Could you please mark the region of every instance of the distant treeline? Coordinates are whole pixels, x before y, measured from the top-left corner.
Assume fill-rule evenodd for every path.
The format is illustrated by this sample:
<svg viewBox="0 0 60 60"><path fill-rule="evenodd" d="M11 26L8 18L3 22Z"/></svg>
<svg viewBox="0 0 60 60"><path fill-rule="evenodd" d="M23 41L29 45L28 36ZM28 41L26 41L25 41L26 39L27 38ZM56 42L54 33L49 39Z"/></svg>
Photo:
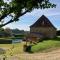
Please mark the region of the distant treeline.
<svg viewBox="0 0 60 60"><path fill-rule="evenodd" d="M60 36L60 30L58 30L56 34L58 35L56 36Z"/></svg>
<svg viewBox="0 0 60 60"><path fill-rule="evenodd" d="M11 36L19 37L24 37L25 35L25 33L26 35L28 31L27 31L16 29L5 28L4 30L4 28L0 28L0 37L13 37Z"/></svg>

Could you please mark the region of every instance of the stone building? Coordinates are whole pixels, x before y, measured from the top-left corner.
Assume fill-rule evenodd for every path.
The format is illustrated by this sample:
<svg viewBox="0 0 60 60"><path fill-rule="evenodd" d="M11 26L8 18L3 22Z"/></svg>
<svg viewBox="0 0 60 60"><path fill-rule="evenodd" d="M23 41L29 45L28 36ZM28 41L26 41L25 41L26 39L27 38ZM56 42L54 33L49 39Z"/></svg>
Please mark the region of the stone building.
<svg viewBox="0 0 60 60"><path fill-rule="evenodd" d="M41 38L52 38L56 37L56 29L46 16L42 15L34 24L30 26L30 35L33 37L34 36L40 39Z"/></svg>

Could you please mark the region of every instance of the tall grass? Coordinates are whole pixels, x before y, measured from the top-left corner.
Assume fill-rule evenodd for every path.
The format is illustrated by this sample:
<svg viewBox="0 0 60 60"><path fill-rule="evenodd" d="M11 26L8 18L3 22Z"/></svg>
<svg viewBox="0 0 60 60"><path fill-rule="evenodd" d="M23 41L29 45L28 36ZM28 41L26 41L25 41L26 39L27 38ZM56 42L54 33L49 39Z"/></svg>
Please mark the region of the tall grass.
<svg viewBox="0 0 60 60"><path fill-rule="evenodd" d="M23 45L26 43L23 42L21 43L9 44L0 44L0 48L2 48L6 50L6 54L7 56L12 55L23 53L24 53L23 49Z"/></svg>

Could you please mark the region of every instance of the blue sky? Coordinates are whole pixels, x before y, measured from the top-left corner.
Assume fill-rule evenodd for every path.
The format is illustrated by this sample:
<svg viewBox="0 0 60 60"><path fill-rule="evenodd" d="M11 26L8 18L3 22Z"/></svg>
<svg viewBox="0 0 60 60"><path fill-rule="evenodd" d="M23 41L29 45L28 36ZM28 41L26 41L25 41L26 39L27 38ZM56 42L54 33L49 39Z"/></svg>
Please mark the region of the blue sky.
<svg viewBox="0 0 60 60"><path fill-rule="evenodd" d="M21 30L25 30L29 31L30 30L29 26L33 24L37 19L43 15L45 15L52 23L59 31L60 27L60 0L50 0L51 2L56 4L57 5L56 8L52 8L46 9L42 10L44 9L40 10L42 9L34 9L31 13L27 13L21 17L20 17L18 22L14 22L5 26L4 27L4 28L8 27L12 29L13 29L17 28ZM6 21L11 18L9 17L5 18Z"/></svg>

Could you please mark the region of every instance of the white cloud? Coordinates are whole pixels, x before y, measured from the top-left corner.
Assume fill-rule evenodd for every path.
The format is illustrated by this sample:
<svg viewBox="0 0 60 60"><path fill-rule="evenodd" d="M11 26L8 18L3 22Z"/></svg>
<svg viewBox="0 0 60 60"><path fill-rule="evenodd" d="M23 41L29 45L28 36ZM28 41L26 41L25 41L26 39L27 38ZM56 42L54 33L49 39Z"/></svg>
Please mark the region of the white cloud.
<svg viewBox="0 0 60 60"><path fill-rule="evenodd" d="M40 10L42 9L35 9L30 13L25 14L24 16L20 17L20 21L16 22L18 23L13 23L6 26L4 27L17 28L18 28L22 30L24 29L25 30L29 30L29 26L33 24L41 15L46 15L57 28L60 29L60 0L49 0L53 2L51 3L55 3L57 5L56 8L52 8L46 9L42 10L44 9Z"/></svg>

